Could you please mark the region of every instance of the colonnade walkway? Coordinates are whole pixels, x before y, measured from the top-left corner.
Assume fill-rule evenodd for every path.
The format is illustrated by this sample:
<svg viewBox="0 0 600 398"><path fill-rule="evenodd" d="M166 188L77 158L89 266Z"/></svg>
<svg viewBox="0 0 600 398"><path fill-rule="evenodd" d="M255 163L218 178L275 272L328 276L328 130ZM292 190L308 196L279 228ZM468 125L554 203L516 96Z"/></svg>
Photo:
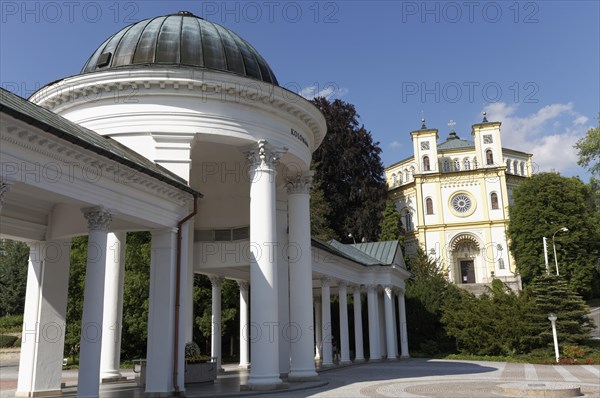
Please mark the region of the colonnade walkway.
<svg viewBox="0 0 600 398"><path fill-rule="evenodd" d="M587 398L600 398L600 365L539 365L498 362L439 360L418 359L402 359L319 369L320 381L288 383L288 389L266 393L262 392L239 392L239 385L247 381L248 371L239 369L238 365L223 365L226 372L220 375L214 384L187 385L185 397L245 396L292 397L427 397L461 398L470 397L476 398L499 397L493 390L499 385L518 382L528 385L552 385L556 383L579 386ZM126 382L101 385L100 398L113 398L144 397L143 391L131 380ZM19 363L3 361L0 374L1 398L13 397L16 389L16 369ZM76 393L77 371L63 371L63 381L67 386L63 391L63 397L74 397ZM123 374L131 379L134 375L131 370L124 369Z"/></svg>

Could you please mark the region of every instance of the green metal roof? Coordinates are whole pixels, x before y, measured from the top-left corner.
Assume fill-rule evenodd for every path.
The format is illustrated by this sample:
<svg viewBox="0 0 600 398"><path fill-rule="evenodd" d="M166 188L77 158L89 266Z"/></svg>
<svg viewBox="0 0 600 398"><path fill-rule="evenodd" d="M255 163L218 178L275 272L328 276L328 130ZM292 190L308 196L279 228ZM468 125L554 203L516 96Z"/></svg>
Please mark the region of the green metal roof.
<svg viewBox="0 0 600 398"><path fill-rule="evenodd" d="M475 148L475 143L472 141L460 139L456 133L452 131L449 135L446 141L442 143L437 145L438 150L447 150L462 149Z"/></svg>
<svg viewBox="0 0 600 398"><path fill-rule="evenodd" d="M101 135L20 97L0 87L0 111L64 140L124 165L168 184L174 187L198 197L202 197L202 194L189 187L185 181L175 174L146 158L129 148L110 138Z"/></svg>
<svg viewBox="0 0 600 398"><path fill-rule="evenodd" d="M101 44L88 60L83 68L82 73L86 73L124 67L151 67L159 65L174 65L216 70L239 75L278 85L276 77L268 64L255 48L234 32L220 25L210 22L187 11L181 11L179 13L143 20L123 28Z"/></svg>
<svg viewBox="0 0 600 398"><path fill-rule="evenodd" d="M331 246L345 254L356 261L368 266L373 265L382 265L379 260L373 257L358 249L352 245L347 245L342 243L335 240L332 240L327 243Z"/></svg>
<svg viewBox="0 0 600 398"><path fill-rule="evenodd" d="M384 241L380 242L376 242L360 243L351 245L356 248L362 252L376 259L381 263L385 265L391 265L393 262L399 245L399 241Z"/></svg>

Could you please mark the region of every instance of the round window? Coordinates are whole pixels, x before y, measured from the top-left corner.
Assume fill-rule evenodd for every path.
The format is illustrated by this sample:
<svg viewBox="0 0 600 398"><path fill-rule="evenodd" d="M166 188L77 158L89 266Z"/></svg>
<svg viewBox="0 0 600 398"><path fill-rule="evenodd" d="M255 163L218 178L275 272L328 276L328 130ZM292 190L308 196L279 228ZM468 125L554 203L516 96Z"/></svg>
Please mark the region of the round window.
<svg viewBox="0 0 600 398"><path fill-rule="evenodd" d="M472 205L472 201L468 195L464 194L458 194L451 201L453 209L459 213L465 213L469 211L471 209Z"/></svg>

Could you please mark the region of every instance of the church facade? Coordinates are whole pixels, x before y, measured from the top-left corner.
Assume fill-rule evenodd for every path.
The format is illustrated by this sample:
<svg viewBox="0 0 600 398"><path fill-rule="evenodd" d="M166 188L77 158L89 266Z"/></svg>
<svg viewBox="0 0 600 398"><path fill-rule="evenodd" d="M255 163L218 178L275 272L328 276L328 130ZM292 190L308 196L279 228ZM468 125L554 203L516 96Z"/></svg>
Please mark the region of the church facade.
<svg viewBox="0 0 600 398"><path fill-rule="evenodd" d="M414 155L385 168L390 197L401 214L403 226L406 232L405 249L408 255L415 253L419 246L447 272L451 281L475 292L481 292L483 287L497 277L514 289L520 289L520 278L516 272L515 261L509 251L506 233L508 224L512 192L523 180L532 174L532 154L502 147L501 122L489 122L484 113L483 122L472 125L469 139L461 138L454 130L452 120L450 133L445 141L440 142L438 130L426 128L425 119L420 129L411 132Z"/></svg>

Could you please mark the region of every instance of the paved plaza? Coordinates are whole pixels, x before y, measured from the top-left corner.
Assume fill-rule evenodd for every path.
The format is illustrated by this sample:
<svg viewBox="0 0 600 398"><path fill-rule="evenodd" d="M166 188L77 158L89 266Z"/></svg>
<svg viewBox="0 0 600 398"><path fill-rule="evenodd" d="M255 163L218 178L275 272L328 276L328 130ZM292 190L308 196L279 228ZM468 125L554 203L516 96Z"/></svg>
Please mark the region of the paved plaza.
<svg viewBox="0 0 600 398"><path fill-rule="evenodd" d="M521 381L525 385L555 384L560 383L579 386L586 397L600 398L600 365L563 366L520 364L499 362L410 359L407 360L359 364L322 370L319 372L321 380L316 382L296 383L289 383L286 390L269 393L261 392L239 393L239 385L247 380L247 372L239 369L234 365L225 365L226 372L220 375L215 383L187 386L186 397L246 396L293 397L431 397L455 398L470 397L476 398L499 397L493 390L499 385ZM137 387L133 380L134 374L131 370L124 370L124 375L131 380L122 383L102 385L101 398L144 397L143 390ZM2 361L1 374L1 398L13 397L15 393L18 362L14 360ZM63 391L63 396L74 397L77 383L77 371L63 371L63 380L67 387Z"/></svg>

